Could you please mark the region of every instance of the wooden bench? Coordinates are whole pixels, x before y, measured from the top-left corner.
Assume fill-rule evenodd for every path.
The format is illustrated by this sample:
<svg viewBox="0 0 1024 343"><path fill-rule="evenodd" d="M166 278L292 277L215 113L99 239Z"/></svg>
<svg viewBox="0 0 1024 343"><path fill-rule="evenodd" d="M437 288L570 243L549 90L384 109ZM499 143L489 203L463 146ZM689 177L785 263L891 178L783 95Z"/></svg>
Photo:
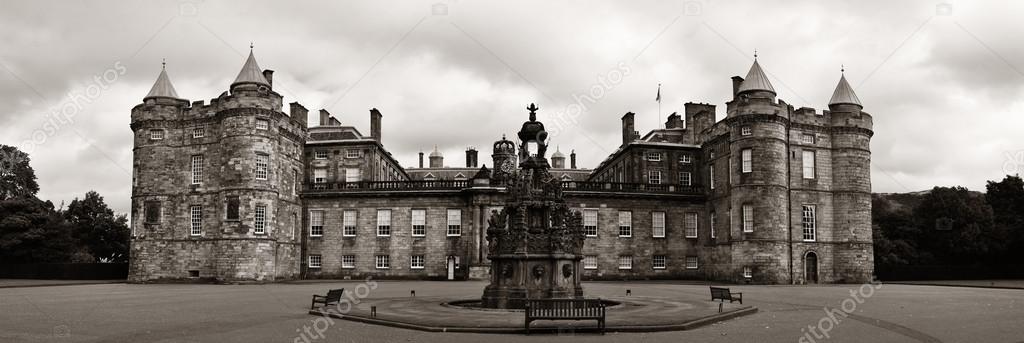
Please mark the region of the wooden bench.
<svg viewBox="0 0 1024 343"><path fill-rule="evenodd" d="M719 312L722 312L722 308L725 300L727 300L731 303L737 301L742 305L742 293L732 293L729 288L718 287L710 286L711 297L711 301L720 300L719 308Z"/></svg>
<svg viewBox="0 0 1024 343"><path fill-rule="evenodd" d="M313 295L312 298L311 309L314 309L318 303L322 303L324 307L325 307L331 304L335 304L339 303L344 292L344 288L339 289L330 289L326 296L322 295Z"/></svg>
<svg viewBox="0 0 1024 343"><path fill-rule="evenodd" d="M597 320L600 332L604 335L605 325L606 307L600 299L527 299L525 306L525 328L528 336L530 333L530 323L535 320Z"/></svg>

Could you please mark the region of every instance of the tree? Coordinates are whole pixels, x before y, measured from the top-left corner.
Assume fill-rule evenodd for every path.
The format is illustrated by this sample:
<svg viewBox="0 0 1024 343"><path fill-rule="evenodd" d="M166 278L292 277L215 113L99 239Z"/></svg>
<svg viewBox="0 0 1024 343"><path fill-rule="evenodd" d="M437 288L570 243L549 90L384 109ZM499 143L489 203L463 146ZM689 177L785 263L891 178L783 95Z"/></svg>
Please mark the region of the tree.
<svg viewBox="0 0 1024 343"><path fill-rule="evenodd" d="M74 198L63 213L64 218L71 224L73 236L78 243L77 259L89 259L88 255L92 257L90 262L127 262L130 231L127 224L127 217L123 215L115 215L97 192L89 191L83 199Z"/></svg>
<svg viewBox="0 0 1024 343"><path fill-rule="evenodd" d="M920 247L932 255L931 261L923 261L927 263L952 264L966 264L988 260L996 253L1001 253L1005 245L1005 235L994 226L993 211L980 193L970 191L962 187L936 187L926 195L913 212L915 222L921 231L918 240Z"/></svg>
<svg viewBox="0 0 1024 343"><path fill-rule="evenodd" d="M27 154L12 146L0 145L0 201L13 198L22 197L32 197L39 192L39 188L34 171L29 164L29 158Z"/></svg>
<svg viewBox="0 0 1024 343"><path fill-rule="evenodd" d="M877 195L872 198L873 237L874 247L875 263L880 266L890 266L916 264L923 258L918 250L917 239L920 235L921 229L913 222L910 209L905 205L907 199L892 200L890 195ZM912 199L915 204L920 200Z"/></svg>
<svg viewBox="0 0 1024 343"><path fill-rule="evenodd" d="M21 263L53 263L68 262L75 243L70 233L70 228L64 220L54 209L52 203L39 200L34 197L18 197L4 200L0 200L0 264Z"/></svg>
<svg viewBox="0 0 1024 343"><path fill-rule="evenodd" d="M1018 175L1012 176L1008 175L1001 182L988 181L986 188L986 200L993 210L995 219L995 225L1008 236L1008 253L1007 257L1011 260L1020 261L1020 257L1024 257L1024 180Z"/></svg>

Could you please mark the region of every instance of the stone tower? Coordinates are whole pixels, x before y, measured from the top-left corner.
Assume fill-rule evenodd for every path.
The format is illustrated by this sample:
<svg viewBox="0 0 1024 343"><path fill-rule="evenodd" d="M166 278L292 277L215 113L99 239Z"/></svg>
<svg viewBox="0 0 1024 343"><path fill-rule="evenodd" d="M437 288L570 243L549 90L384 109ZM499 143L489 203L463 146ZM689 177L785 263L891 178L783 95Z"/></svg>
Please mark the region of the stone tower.
<svg viewBox="0 0 1024 343"><path fill-rule="evenodd" d="M487 230L488 258L491 262L490 284L485 288L482 300L484 308L523 308L526 299L569 298L581 298L583 294L581 279L584 237L581 214L570 209L562 194L561 183L548 172L549 165L544 155L547 146L545 142L547 134L542 123L536 121L536 105L530 104L530 121L524 123L519 135L522 142L520 149L520 170L512 178L506 203L501 211L492 211ZM530 146L537 146L536 154L531 153Z"/></svg>
<svg viewBox="0 0 1024 343"><path fill-rule="evenodd" d="M552 154L551 159L551 167L555 169L565 169L565 161L566 159L564 154L559 151L561 150L556 147L556 151Z"/></svg>
<svg viewBox="0 0 1024 343"><path fill-rule="evenodd" d="M291 104L292 115L282 113L282 97L272 89L272 71L260 69L251 51L244 65L229 89L206 105L200 100L191 104L178 96L163 70L150 93L132 110L131 127L135 135L133 165L132 225L134 232L131 243L130 280L136 282L164 279L267 280L297 278L299 271L301 206L299 200L299 182L304 169L299 159L306 134L306 110L297 104Z"/></svg>
<svg viewBox="0 0 1024 343"><path fill-rule="evenodd" d="M508 180L510 180L511 176L517 168L517 160L515 144L511 141L507 140L504 134L501 140L497 141L493 144L492 155L492 160L494 169L492 179L498 183L503 184Z"/></svg>

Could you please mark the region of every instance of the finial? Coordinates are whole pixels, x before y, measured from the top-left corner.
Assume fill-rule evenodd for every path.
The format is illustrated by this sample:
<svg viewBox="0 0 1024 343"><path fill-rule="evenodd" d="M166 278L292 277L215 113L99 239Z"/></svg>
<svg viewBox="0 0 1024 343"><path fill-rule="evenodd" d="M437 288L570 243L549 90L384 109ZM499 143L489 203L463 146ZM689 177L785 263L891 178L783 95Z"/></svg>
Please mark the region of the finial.
<svg viewBox="0 0 1024 343"><path fill-rule="evenodd" d="M845 65L842 65L841 63L841 73L845 73Z"/></svg>
<svg viewBox="0 0 1024 343"><path fill-rule="evenodd" d="M250 43L250 50L252 51L254 47L254 45L252 41Z"/></svg>
<svg viewBox="0 0 1024 343"><path fill-rule="evenodd" d="M162 69L166 70L166 59L164 58L162 58Z"/></svg>
<svg viewBox="0 0 1024 343"><path fill-rule="evenodd" d="M754 49L754 55L755 61L757 60L758 56L758 54L757 49Z"/></svg>
<svg viewBox="0 0 1024 343"><path fill-rule="evenodd" d="M531 103L527 108L530 112L530 118L529 116L530 121L536 121L536 113L535 113L539 108L533 103Z"/></svg>
<svg viewBox="0 0 1024 343"><path fill-rule="evenodd" d="M503 133L502 136L502 140L506 140L506 134Z"/></svg>

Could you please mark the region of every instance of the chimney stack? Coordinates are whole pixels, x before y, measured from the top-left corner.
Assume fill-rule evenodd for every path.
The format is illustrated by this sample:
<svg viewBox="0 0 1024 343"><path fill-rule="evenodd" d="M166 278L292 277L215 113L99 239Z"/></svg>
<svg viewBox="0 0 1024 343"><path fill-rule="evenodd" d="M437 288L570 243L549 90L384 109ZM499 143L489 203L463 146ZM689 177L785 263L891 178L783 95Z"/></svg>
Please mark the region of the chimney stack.
<svg viewBox="0 0 1024 343"><path fill-rule="evenodd" d="M666 124L666 129L671 129L676 128L683 129L683 123L682 118L677 112L673 112L673 113L669 115Z"/></svg>
<svg viewBox="0 0 1024 343"><path fill-rule="evenodd" d="M734 76L731 78L732 82L733 93L734 99L735 99L739 91L740 86L744 80L742 77L738 76Z"/></svg>
<svg viewBox="0 0 1024 343"><path fill-rule="evenodd" d="M572 150L570 156L570 168L573 169L577 169L576 156L575 150Z"/></svg>
<svg viewBox="0 0 1024 343"><path fill-rule="evenodd" d="M341 126L341 122L337 119L335 117L331 116L330 118L329 116L329 125L332 126Z"/></svg>
<svg viewBox="0 0 1024 343"><path fill-rule="evenodd" d="M267 69L262 72L262 73L264 77L267 81L270 89L272 90L273 88L273 75L274 71L272 70Z"/></svg>
<svg viewBox="0 0 1024 343"><path fill-rule="evenodd" d="M622 118L622 146L624 146L631 142L635 139L634 120L635 113L631 112L627 112Z"/></svg>
<svg viewBox="0 0 1024 343"><path fill-rule="evenodd" d="M370 115L371 137L378 142L382 142L381 137L381 124L382 114L375 107L370 110Z"/></svg>
<svg viewBox="0 0 1024 343"><path fill-rule="evenodd" d="M418 162L419 168L424 168L424 152L420 151L418 154L419 160L418 158Z"/></svg>
<svg viewBox="0 0 1024 343"><path fill-rule="evenodd" d="M476 168L478 165L478 152L475 147L469 146L471 147L467 147L466 154L466 168Z"/></svg>
<svg viewBox="0 0 1024 343"><path fill-rule="evenodd" d="M289 115L295 120L301 123L301 128L306 128L308 119L308 110L303 106L297 102L291 102L290 105L290 111Z"/></svg>
<svg viewBox="0 0 1024 343"><path fill-rule="evenodd" d="M319 126L325 126L329 125L330 121L330 114L327 110L323 109L319 109Z"/></svg>

